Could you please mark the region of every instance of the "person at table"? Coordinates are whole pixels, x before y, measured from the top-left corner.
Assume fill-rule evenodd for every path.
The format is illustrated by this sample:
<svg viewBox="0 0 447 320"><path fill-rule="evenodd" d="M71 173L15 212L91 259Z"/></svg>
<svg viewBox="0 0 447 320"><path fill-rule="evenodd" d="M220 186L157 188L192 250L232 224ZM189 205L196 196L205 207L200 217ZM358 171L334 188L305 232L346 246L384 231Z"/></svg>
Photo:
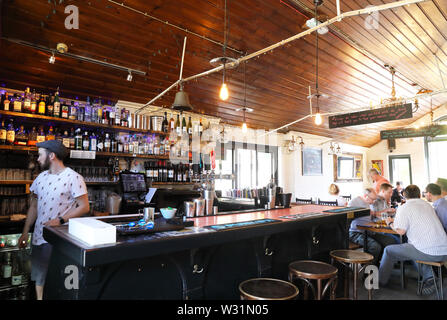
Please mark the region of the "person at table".
<svg viewBox="0 0 447 320"><path fill-rule="evenodd" d="M379 173L376 168L373 168L369 170L369 174L374 184L374 188L376 193L378 194L380 191L380 186L384 183L390 184L390 182L382 176Z"/></svg>
<svg viewBox="0 0 447 320"><path fill-rule="evenodd" d="M403 191L402 182L398 181L397 183L396 181L396 188L394 189L393 190L391 198L391 206L396 206L397 208L397 205L402 203L402 201L405 201L402 195L402 189Z"/></svg>
<svg viewBox="0 0 447 320"><path fill-rule="evenodd" d="M378 265L384 247L388 245L397 243L395 238L385 234L379 233L368 233L367 242L367 252L374 256L373 264ZM371 222L370 216L364 216L355 219L351 222L349 232L349 240L354 243L363 246L365 241L365 235L364 231L357 228L358 225L365 224ZM348 203L348 207L361 207L370 209L371 205L376 201L378 197L373 188L366 188L361 196L354 198Z"/></svg>
<svg viewBox="0 0 447 320"><path fill-rule="evenodd" d="M445 230L447 231L447 200L441 194L441 188L436 184L431 183L426 186L425 192L425 196L426 200L432 203L436 213L442 224Z"/></svg>
<svg viewBox="0 0 447 320"><path fill-rule="evenodd" d="M340 191L338 186L335 184L331 184L329 187L329 194L335 197L336 197L337 205L340 206L346 206L347 204L347 200L343 197L339 195Z"/></svg>
<svg viewBox="0 0 447 320"><path fill-rule="evenodd" d="M390 245L385 248L380 264L379 271L379 282L380 286L385 286L388 284L394 264L399 261L411 260L416 268L416 260L436 262L447 260L447 235L433 207L428 202L421 199L421 192L417 185L408 185L404 191L404 196L407 200L405 204L398 208L394 218L390 217L386 219L387 225L389 226L400 235L406 235L408 239L408 243ZM428 295L434 292L435 288L430 266L422 265L421 269L424 282L422 293Z"/></svg>
<svg viewBox="0 0 447 320"><path fill-rule="evenodd" d="M380 186L378 195L376 199L372 205L370 206L371 212L371 216L376 217L374 218L380 219L381 217L382 213L387 213L388 215L392 215L395 213L395 209L391 207L391 196L392 198L393 189L392 185L391 185L387 183L384 183Z"/></svg>
<svg viewBox="0 0 447 320"><path fill-rule="evenodd" d="M441 188L441 196L442 196L447 199L447 179L442 178L438 178L436 182L436 184L440 186Z"/></svg>

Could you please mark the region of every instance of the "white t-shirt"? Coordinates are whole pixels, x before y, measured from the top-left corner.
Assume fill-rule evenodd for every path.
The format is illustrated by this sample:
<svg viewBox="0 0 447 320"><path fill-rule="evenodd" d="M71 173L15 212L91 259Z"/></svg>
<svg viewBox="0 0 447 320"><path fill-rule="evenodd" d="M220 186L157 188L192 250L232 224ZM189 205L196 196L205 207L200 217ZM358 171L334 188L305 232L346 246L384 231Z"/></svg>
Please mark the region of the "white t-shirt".
<svg viewBox="0 0 447 320"><path fill-rule="evenodd" d="M75 202L75 198L87 194L87 189L83 177L73 170L68 167L58 174L50 174L48 170L39 174L30 187L30 191L37 195L37 217L34 228L32 244L37 245L47 243L43 238L43 225L48 221L64 215L71 209Z"/></svg>
<svg viewBox="0 0 447 320"><path fill-rule="evenodd" d="M394 228L405 229L408 240L408 243L412 244L416 249L426 254L438 256L447 255L447 235L434 209L431 204L421 199L408 199L405 204L401 206L397 209L394 221Z"/></svg>
<svg viewBox="0 0 447 320"><path fill-rule="evenodd" d="M350 202L349 200L348 206L351 207L361 207L369 209L370 208L370 204L368 204L361 196L357 196L359 197L353 198Z"/></svg>

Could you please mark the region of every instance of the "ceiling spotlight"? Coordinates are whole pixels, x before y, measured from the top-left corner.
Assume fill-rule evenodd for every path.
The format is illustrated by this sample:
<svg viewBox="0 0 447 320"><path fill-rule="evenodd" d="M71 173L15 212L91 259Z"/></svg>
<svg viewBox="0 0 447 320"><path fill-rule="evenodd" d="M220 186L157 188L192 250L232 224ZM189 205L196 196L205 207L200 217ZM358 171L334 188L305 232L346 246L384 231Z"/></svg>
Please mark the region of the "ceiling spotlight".
<svg viewBox="0 0 447 320"><path fill-rule="evenodd" d="M54 52L50 58L49 57L49 62L50 64L54 64L56 60L54 54Z"/></svg>
<svg viewBox="0 0 447 320"><path fill-rule="evenodd" d="M127 77L127 81L132 81L133 77L131 72L129 69L129 73Z"/></svg>

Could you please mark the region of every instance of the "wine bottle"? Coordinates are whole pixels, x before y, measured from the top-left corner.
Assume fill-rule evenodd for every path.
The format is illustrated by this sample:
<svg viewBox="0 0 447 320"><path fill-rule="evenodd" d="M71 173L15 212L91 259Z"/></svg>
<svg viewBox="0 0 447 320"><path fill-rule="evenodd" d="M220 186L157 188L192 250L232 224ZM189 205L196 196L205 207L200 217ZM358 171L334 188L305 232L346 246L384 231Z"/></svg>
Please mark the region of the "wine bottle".
<svg viewBox="0 0 447 320"><path fill-rule="evenodd" d="M82 139L82 149L88 151L90 147L90 141L89 136L87 131L85 131L83 136Z"/></svg>
<svg viewBox="0 0 447 320"><path fill-rule="evenodd" d="M54 97L51 93L47 98L46 105L46 115L49 116L54 116Z"/></svg>
<svg viewBox="0 0 447 320"><path fill-rule="evenodd" d="M4 120L1 121L0 134L0 145L5 145L6 143L7 131L6 129Z"/></svg>
<svg viewBox="0 0 447 320"><path fill-rule="evenodd" d="M165 134L166 133L168 132L168 127L169 125L167 119L167 112L164 112L164 118L162 124L162 130Z"/></svg>
<svg viewBox="0 0 447 320"><path fill-rule="evenodd" d="M61 115L61 105L59 97L59 87L58 87L54 98L53 109L53 116L56 117L60 117Z"/></svg>

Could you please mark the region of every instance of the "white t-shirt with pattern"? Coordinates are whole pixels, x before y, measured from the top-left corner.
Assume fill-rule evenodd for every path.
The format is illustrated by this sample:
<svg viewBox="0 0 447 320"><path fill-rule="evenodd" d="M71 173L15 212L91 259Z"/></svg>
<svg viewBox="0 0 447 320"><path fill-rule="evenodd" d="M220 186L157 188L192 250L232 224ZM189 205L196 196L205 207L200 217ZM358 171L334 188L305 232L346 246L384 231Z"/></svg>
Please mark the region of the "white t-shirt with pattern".
<svg viewBox="0 0 447 320"><path fill-rule="evenodd" d="M82 176L70 168L66 167L63 171L58 174L50 174L48 170L39 174L30 187L30 191L37 195L37 217L34 229L32 243L34 245L39 245L47 242L42 238L43 227L46 222L64 215L72 208L75 203L75 198L87 194L87 188Z"/></svg>

